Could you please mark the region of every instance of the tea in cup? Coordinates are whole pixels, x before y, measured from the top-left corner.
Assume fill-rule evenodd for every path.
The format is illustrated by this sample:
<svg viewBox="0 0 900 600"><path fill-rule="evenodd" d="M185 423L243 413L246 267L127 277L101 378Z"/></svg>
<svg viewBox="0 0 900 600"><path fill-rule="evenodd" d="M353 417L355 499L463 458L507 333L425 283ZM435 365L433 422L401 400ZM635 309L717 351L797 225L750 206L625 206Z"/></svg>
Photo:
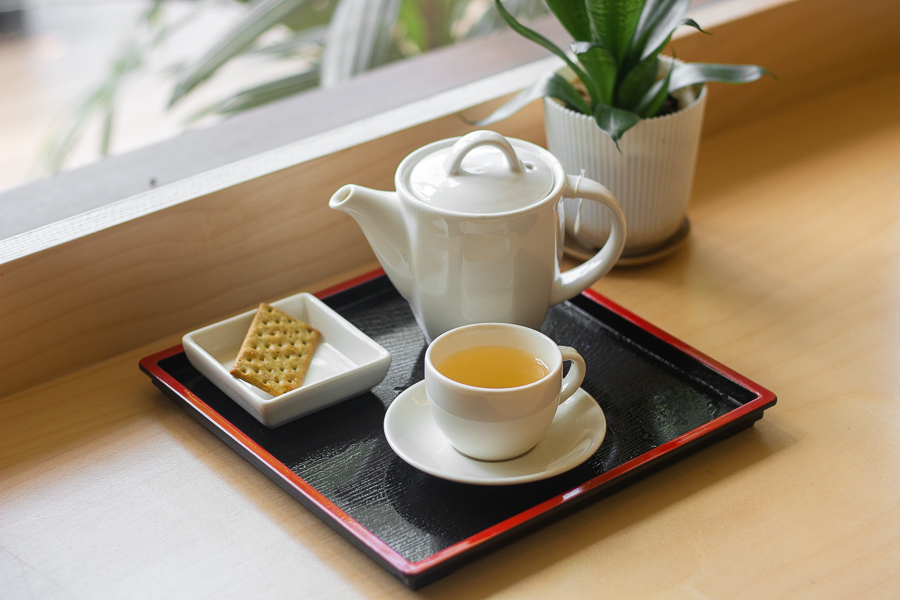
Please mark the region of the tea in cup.
<svg viewBox="0 0 900 600"><path fill-rule="evenodd" d="M545 335L531 328L513 324L487 323L464 326L443 333L431 343L425 354L425 382L432 418L454 447L467 456L482 460L507 460L524 454L538 444L551 425L558 406L578 390L585 376L585 364L578 352L572 348L558 345ZM567 360L573 364L563 378L562 367Z"/></svg>

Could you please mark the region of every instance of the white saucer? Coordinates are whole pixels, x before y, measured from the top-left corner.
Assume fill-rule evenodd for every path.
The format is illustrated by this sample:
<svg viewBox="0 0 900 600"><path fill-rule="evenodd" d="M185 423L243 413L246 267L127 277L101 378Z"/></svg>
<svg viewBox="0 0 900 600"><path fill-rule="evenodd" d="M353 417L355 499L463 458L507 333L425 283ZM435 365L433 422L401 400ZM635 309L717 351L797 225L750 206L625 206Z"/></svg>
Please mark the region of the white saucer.
<svg viewBox="0 0 900 600"><path fill-rule="evenodd" d="M599 447L605 437L606 423L605 416L596 401L581 388L560 407L548 431L542 441L529 452L519 457L504 461L483 461L470 458L455 450L434 422L430 414L424 381L420 381L401 393L388 408L384 422L384 428L388 443L401 459L418 469L434 476L457 482L485 485L506 485L536 481L554 476L576 467L590 457Z"/></svg>

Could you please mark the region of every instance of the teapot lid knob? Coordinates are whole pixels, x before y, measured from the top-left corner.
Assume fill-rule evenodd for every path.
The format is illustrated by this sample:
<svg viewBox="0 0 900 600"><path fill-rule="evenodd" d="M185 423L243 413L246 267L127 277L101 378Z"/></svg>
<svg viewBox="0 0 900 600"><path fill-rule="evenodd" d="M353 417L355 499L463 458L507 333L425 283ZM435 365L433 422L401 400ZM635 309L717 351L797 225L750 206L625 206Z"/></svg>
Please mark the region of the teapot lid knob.
<svg viewBox="0 0 900 600"><path fill-rule="evenodd" d="M504 155L512 173L521 173L524 169L513 147L505 137L493 131L482 130L467 134L454 143L444 162L444 168L449 177L462 175L462 161L468 153L477 147L484 146L492 146L500 150Z"/></svg>

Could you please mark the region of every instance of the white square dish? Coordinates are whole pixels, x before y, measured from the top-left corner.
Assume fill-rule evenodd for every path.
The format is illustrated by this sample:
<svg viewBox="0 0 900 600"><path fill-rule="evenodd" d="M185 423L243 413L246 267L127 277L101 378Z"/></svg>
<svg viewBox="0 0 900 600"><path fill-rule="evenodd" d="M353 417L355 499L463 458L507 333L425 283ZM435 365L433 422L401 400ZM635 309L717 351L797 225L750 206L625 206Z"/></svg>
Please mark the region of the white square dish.
<svg viewBox="0 0 900 600"><path fill-rule="evenodd" d="M369 390L383 380L391 364L390 353L313 295L305 292L270 303L276 308L315 327L322 335L302 386L292 391L275 397L233 376L229 373L256 312L252 310L186 334L182 341L185 352L191 364L215 385L267 427L275 427L302 416L332 405Z"/></svg>

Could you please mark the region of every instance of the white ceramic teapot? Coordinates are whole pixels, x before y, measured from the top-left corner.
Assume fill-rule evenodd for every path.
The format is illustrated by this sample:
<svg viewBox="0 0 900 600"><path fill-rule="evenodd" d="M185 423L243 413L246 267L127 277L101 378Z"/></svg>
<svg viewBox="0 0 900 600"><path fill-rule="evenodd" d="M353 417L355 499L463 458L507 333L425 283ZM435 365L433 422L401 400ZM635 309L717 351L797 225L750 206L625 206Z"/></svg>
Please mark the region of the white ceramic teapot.
<svg viewBox="0 0 900 600"><path fill-rule="evenodd" d="M545 149L525 141L504 137L491 131L476 131L463 137L434 142L411 153L401 163L395 175L396 192L382 192L346 184L332 196L328 206L350 214L358 222L390 280L411 305L412 310L428 341L455 327L479 322L505 322L540 328L549 307L577 295L601 278L617 261L625 242L625 220L619 205L607 189L593 180L566 174L560 162ZM578 197L599 202L610 210L614 221L608 241L593 257L575 268L560 273L564 227L561 198Z"/></svg>

